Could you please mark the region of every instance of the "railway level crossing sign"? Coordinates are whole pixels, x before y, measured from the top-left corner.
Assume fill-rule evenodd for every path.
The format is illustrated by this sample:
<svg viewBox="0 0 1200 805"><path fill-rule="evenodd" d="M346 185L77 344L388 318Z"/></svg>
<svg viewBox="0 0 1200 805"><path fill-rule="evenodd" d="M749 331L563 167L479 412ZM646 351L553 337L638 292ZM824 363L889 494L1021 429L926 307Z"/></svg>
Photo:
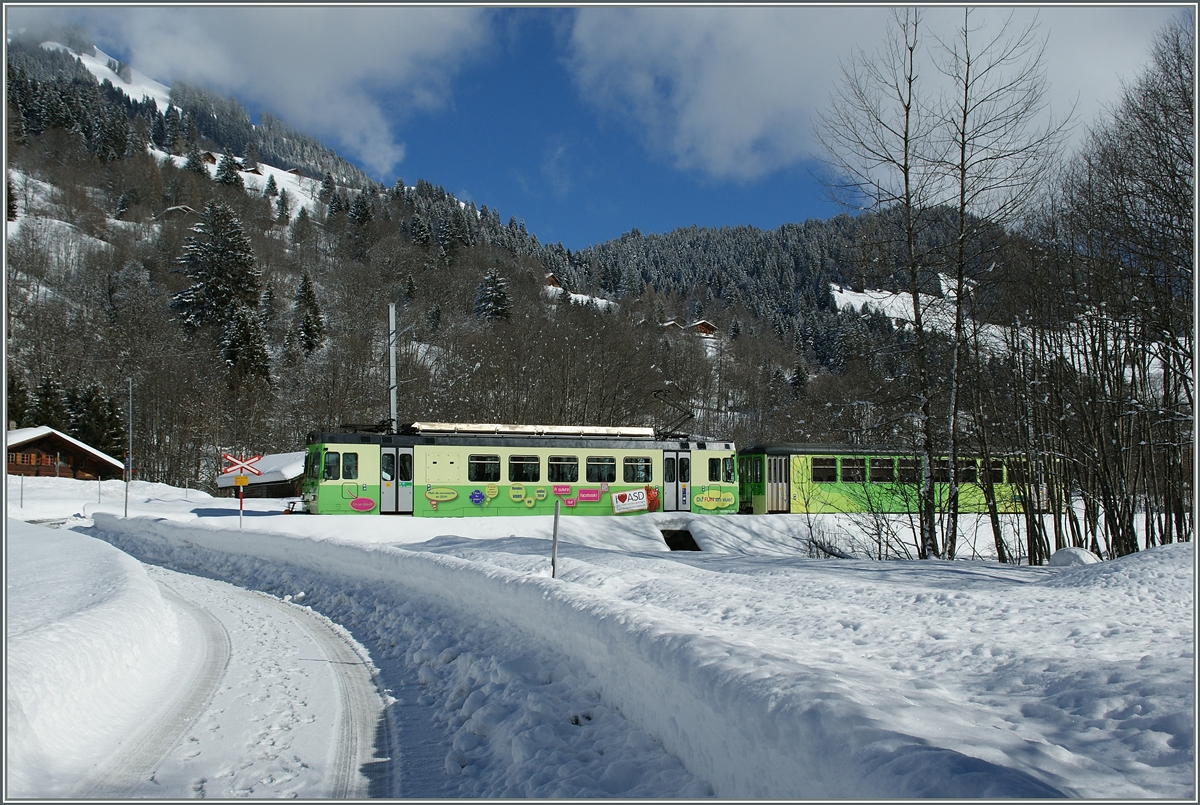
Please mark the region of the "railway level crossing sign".
<svg viewBox="0 0 1200 805"><path fill-rule="evenodd" d="M238 487L239 499L239 530L242 526L242 518L244 494L243 489L249 482L249 476L243 473L250 473L261 477L261 471L252 465L262 459L262 455L257 455L249 458L237 457L223 452L223 459L227 462L227 466L223 468L222 474L237 473L234 477L234 484Z"/></svg>

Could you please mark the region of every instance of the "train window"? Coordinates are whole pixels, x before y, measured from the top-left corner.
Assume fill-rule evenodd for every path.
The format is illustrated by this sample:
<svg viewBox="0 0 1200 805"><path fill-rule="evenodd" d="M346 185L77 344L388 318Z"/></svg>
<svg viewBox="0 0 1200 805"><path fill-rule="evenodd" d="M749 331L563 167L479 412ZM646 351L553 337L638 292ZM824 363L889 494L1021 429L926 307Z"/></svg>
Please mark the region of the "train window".
<svg viewBox="0 0 1200 805"><path fill-rule="evenodd" d="M843 458L841 461L841 479L843 483L861 483L865 481L865 474L866 460L863 458Z"/></svg>
<svg viewBox="0 0 1200 805"><path fill-rule="evenodd" d="M538 456L510 456L508 466L508 478L509 482L534 483L540 481L540 460Z"/></svg>
<svg viewBox="0 0 1200 805"><path fill-rule="evenodd" d="M344 453L342 457L342 470L343 480L356 480L358 477L358 453Z"/></svg>
<svg viewBox="0 0 1200 805"><path fill-rule="evenodd" d="M736 479L736 467L734 458L730 457L723 458L723 472L722 483L734 483Z"/></svg>
<svg viewBox="0 0 1200 805"><path fill-rule="evenodd" d="M949 483L949 464L948 459L934 459L933 466L932 479L934 483Z"/></svg>
<svg viewBox="0 0 1200 805"><path fill-rule="evenodd" d="M558 456L550 455L548 461L548 481L552 483L574 483L578 481L579 473L579 464L577 456Z"/></svg>
<svg viewBox="0 0 1200 805"><path fill-rule="evenodd" d="M917 484L922 481L921 464L919 459L911 458L900 458L898 461L898 481L903 484Z"/></svg>
<svg viewBox="0 0 1200 805"><path fill-rule="evenodd" d="M384 453L381 457L381 480L385 482L390 482L395 480L395 455L391 453Z"/></svg>
<svg viewBox="0 0 1200 805"><path fill-rule="evenodd" d="M895 479L895 468L893 459L889 458L871 458L869 465L869 481L872 483L892 483Z"/></svg>
<svg viewBox="0 0 1200 805"><path fill-rule="evenodd" d="M721 459L717 458L709 458L708 463L708 478L709 482L721 482Z"/></svg>
<svg viewBox="0 0 1200 805"><path fill-rule="evenodd" d="M1023 486L1028 484L1030 480L1028 462L1022 459L1011 461L1008 465L1008 474L1009 482L1016 485Z"/></svg>
<svg viewBox="0 0 1200 805"><path fill-rule="evenodd" d="M837 481L837 458L830 456L813 456L811 463L811 473L812 481L818 483L831 483Z"/></svg>
<svg viewBox="0 0 1200 805"><path fill-rule="evenodd" d="M397 476L397 480L401 482L411 482L413 479L413 456L409 453L402 453L399 457Z"/></svg>
<svg viewBox="0 0 1200 805"><path fill-rule="evenodd" d="M500 480L500 455L468 455L468 482L496 482Z"/></svg>
<svg viewBox="0 0 1200 805"><path fill-rule="evenodd" d="M325 452L324 463L323 480L339 480L340 456L339 452Z"/></svg>
<svg viewBox="0 0 1200 805"><path fill-rule="evenodd" d="M626 483L650 483L652 479L652 460L647 457L625 457L624 462L623 478ZM685 482L684 473L688 459L679 458L680 483Z"/></svg>
<svg viewBox="0 0 1200 805"><path fill-rule="evenodd" d="M753 460L753 481L756 483L762 483L763 479L763 464L765 460L765 457Z"/></svg>
<svg viewBox="0 0 1200 805"><path fill-rule="evenodd" d="M317 479L319 476L319 460L316 453L310 452L306 454L305 465L305 475L311 479Z"/></svg>
<svg viewBox="0 0 1200 805"><path fill-rule="evenodd" d="M1004 483L1004 466L1002 461L996 460L992 460L989 465L985 464L981 464L983 481L989 481L994 484L1000 484Z"/></svg>
<svg viewBox="0 0 1200 805"><path fill-rule="evenodd" d="M670 484L676 482L676 468L675 464L676 460L674 457L668 457L664 459L664 483Z"/></svg>
<svg viewBox="0 0 1200 805"><path fill-rule="evenodd" d="M614 457L608 456L588 456L587 461L586 478L589 483L610 483L616 481L616 462Z"/></svg>
<svg viewBox="0 0 1200 805"><path fill-rule="evenodd" d="M976 483L978 473L977 464L977 460L972 457L967 459L960 459L961 462L957 469L958 479L959 483Z"/></svg>
<svg viewBox="0 0 1200 805"><path fill-rule="evenodd" d="M681 455L678 462L678 473L679 483L690 483L690 458ZM628 458L627 461L626 474L628 474ZM649 480L649 476L647 476L647 483ZM649 472L648 466L647 464L647 472Z"/></svg>

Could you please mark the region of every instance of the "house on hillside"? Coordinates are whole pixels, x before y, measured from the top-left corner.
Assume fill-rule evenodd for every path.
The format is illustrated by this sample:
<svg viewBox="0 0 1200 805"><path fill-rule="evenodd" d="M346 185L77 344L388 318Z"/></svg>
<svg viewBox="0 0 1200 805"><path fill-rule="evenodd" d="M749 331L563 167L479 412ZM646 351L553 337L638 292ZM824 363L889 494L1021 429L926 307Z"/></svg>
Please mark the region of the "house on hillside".
<svg viewBox="0 0 1200 805"><path fill-rule="evenodd" d="M7 462L7 474L12 475L68 477L83 480L123 478L123 463L47 425L31 428L11 429L6 432Z"/></svg>
<svg viewBox="0 0 1200 805"><path fill-rule="evenodd" d="M546 274L545 281L546 286L554 288L561 288L562 285L553 272L551 272Z"/></svg>
<svg viewBox="0 0 1200 805"><path fill-rule="evenodd" d="M201 156L204 162L208 164L216 165L218 162L216 155L208 151L204 151Z"/></svg>
<svg viewBox="0 0 1200 805"><path fill-rule="evenodd" d="M686 329L706 337L713 337L717 332L717 327L711 322L702 319L688 325Z"/></svg>
<svg viewBox="0 0 1200 805"><path fill-rule="evenodd" d="M252 465L262 473L259 475L247 474L248 483L244 488L244 498L283 498L301 496L306 451L288 453L264 455L260 460ZM217 476L218 495L238 495L234 472Z"/></svg>

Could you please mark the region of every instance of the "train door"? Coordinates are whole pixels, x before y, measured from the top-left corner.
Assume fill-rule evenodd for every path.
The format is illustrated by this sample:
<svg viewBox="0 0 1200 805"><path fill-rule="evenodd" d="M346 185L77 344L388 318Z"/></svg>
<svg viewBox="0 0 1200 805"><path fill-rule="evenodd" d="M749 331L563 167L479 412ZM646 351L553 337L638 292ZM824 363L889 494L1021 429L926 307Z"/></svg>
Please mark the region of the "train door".
<svg viewBox="0 0 1200 805"><path fill-rule="evenodd" d="M769 455L764 457L766 462L766 494L767 502L766 509L768 513L786 512L790 511L789 468L789 456L773 456Z"/></svg>
<svg viewBox="0 0 1200 805"><path fill-rule="evenodd" d="M382 513L413 513L413 447L405 448L383 447L381 453L380 492Z"/></svg>
<svg viewBox="0 0 1200 805"><path fill-rule="evenodd" d="M689 491L690 483L690 451L664 451L663 511L690 511Z"/></svg>

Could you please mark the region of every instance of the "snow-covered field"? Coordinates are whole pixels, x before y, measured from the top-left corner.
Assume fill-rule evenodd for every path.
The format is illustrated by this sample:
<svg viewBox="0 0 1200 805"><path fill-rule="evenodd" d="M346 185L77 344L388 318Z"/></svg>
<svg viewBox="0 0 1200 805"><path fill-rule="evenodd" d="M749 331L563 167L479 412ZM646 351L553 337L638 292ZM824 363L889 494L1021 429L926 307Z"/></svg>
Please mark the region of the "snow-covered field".
<svg viewBox="0 0 1200 805"><path fill-rule="evenodd" d="M417 519L286 515L279 500L247 500L240 528L236 501L159 485L133 484L126 519L123 483L40 479L7 479L6 782L9 796L46 796L66 789L110 752L171 679L177 631L153 581L160 566L237 585L305 605L342 625L370 656L394 700L388 710L398 738L401 797L825 798L1044 797L1195 799L1194 553L1191 544L1158 547L1112 562L1033 568L982 562L879 562L806 559L787 535L799 526L787 516L562 518L557 578L550 578L550 518ZM234 769L242 743L209 741L178 762L164 796L198 796L186 770L209 756ZM303 768L283 757L268 768L292 787L229 788L229 796L322 796ZM668 552L657 528L690 527L702 552Z"/></svg>

